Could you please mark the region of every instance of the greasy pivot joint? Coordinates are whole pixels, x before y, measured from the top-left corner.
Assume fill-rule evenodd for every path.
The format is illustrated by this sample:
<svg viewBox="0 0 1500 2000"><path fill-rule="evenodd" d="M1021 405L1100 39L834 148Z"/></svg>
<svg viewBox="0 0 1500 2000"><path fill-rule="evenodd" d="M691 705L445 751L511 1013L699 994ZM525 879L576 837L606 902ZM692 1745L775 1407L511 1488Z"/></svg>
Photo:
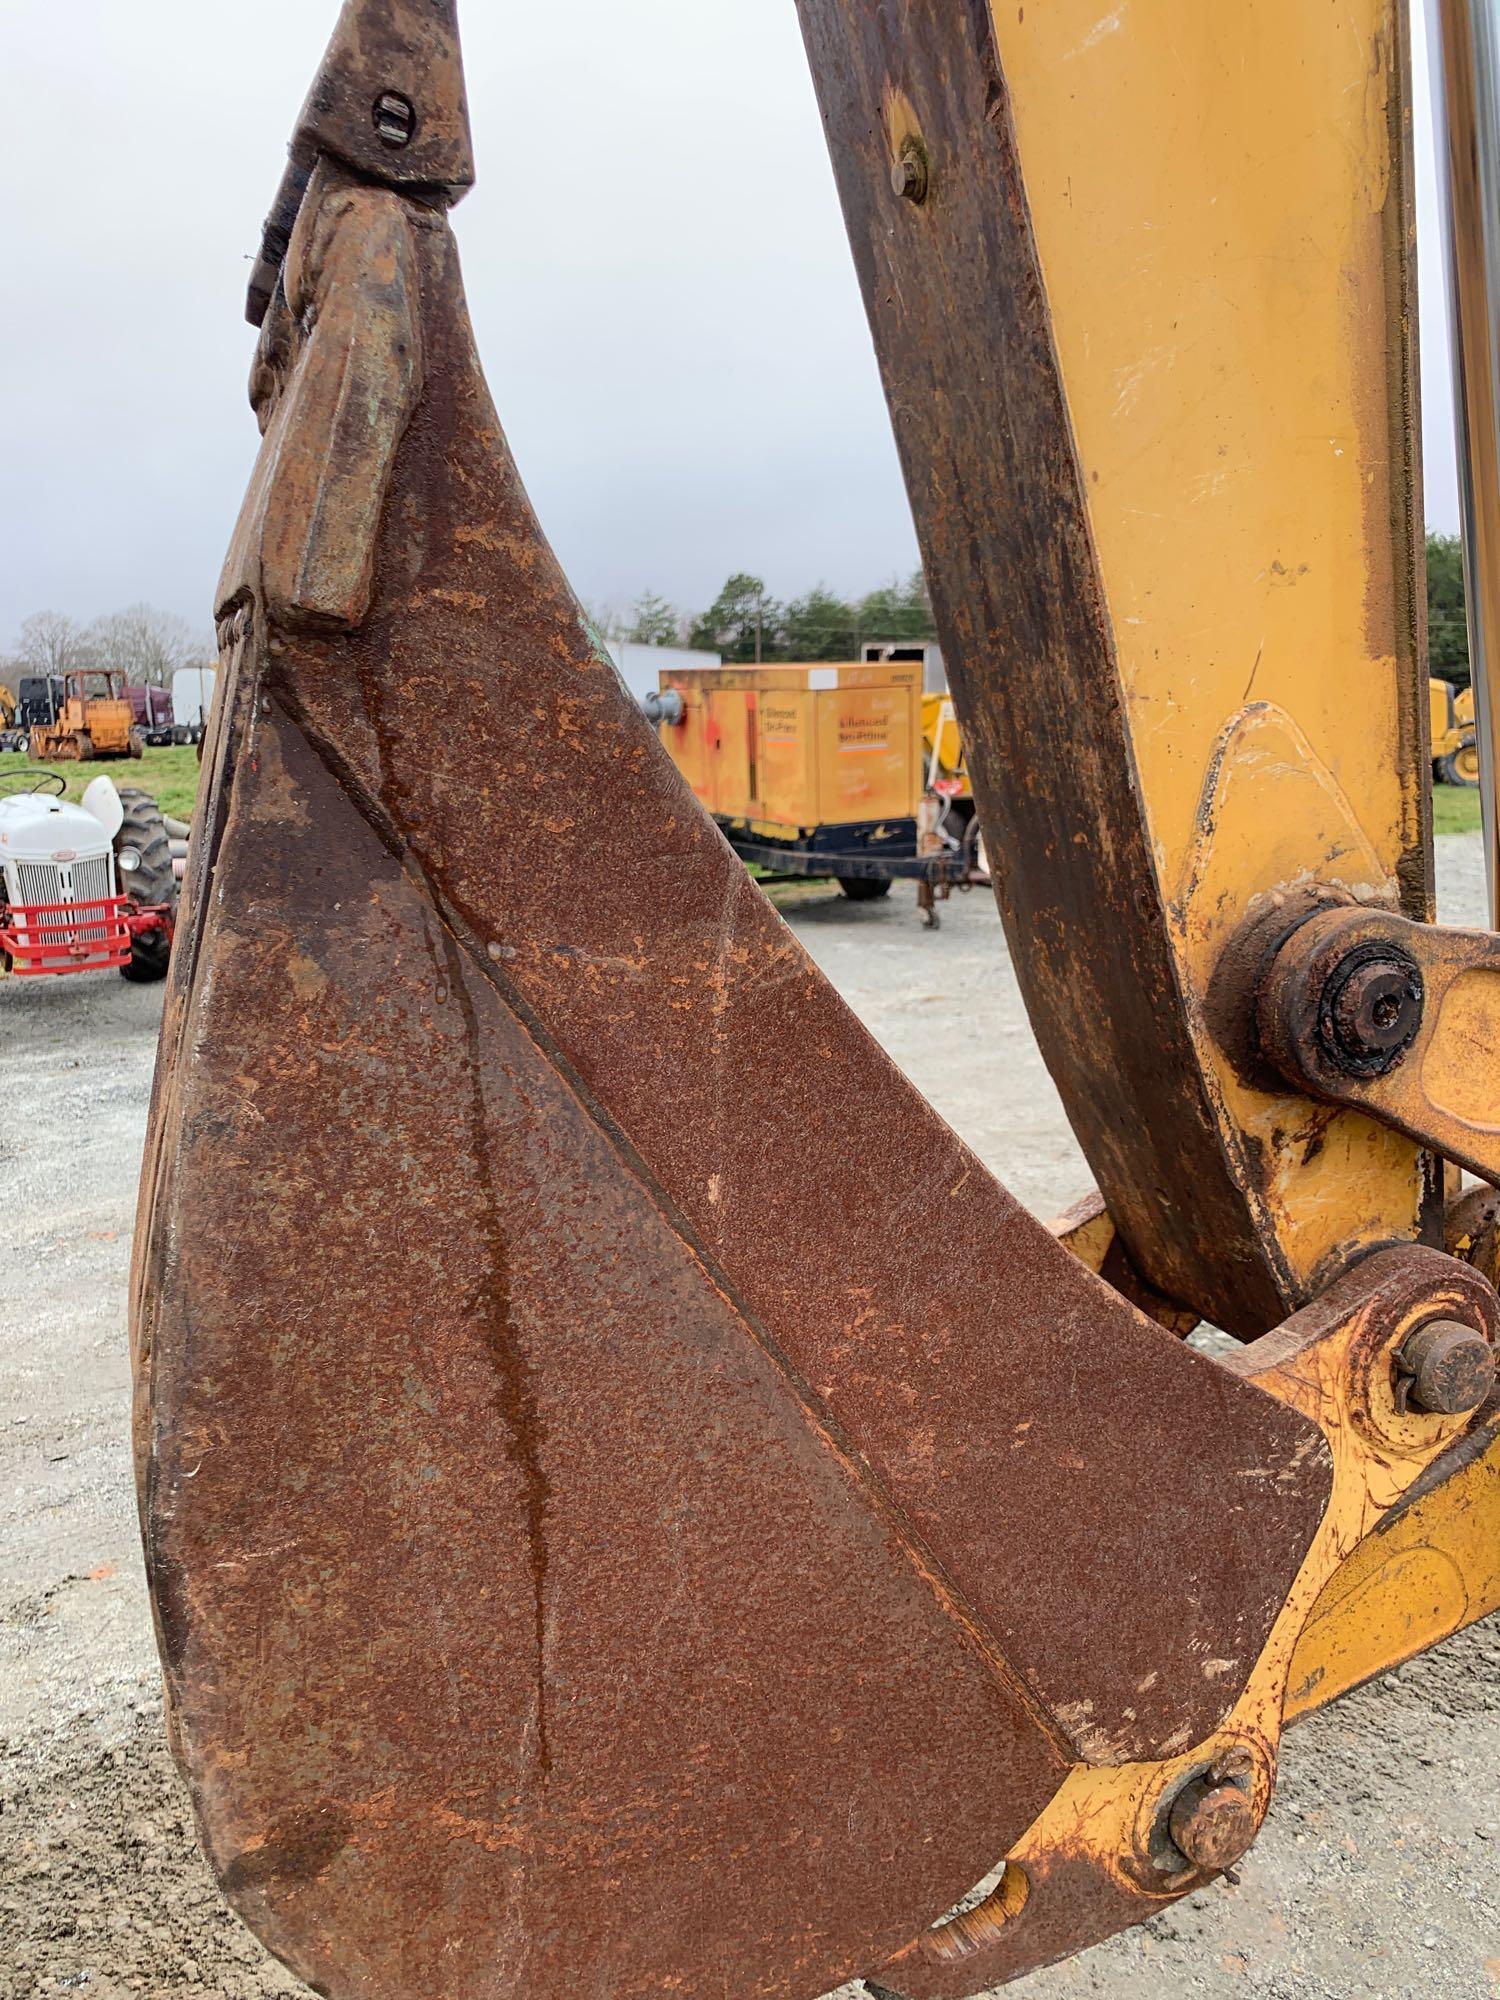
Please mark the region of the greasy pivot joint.
<svg viewBox="0 0 1500 2000"><path fill-rule="evenodd" d="M1258 1834L1271 1786L1256 1786L1256 1755L1244 1743L1227 1746L1214 1762L1187 1775L1159 1806L1149 1844L1151 1862L1159 1873L1177 1884L1187 1871L1213 1875L1233 1868L1248 1852Z"/></svg>
<svg viewBox="0 0 1500 2000"><path fill-rule="evenodd" d="M1288 935L1256 988L1253 1014L1259 1050L1292 1086L1323 1101L1359 1110L1492 1183L1500 1186L1500 938L1491 933L1464 931L1412 921L1384 908L1345 906L1318 911Z"/></svg>
<svg viewBox="0 0 1500 2000"><path fill-rule="evenodd" d="M1320 994L1318 1037L1329 1058L1349 1076L1385 1075L1402 1061L1421 1028L1425 997L1421 972L1412 956L1396 947L1369 942L1356 947L1337 965Z"/></svg>

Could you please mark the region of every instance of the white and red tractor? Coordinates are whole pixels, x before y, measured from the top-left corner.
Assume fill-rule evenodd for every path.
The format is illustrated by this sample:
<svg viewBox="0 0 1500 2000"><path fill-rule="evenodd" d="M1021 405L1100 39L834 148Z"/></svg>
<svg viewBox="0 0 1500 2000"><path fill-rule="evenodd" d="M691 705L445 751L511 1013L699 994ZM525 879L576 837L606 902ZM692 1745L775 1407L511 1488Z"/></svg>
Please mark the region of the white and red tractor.
<svg viewBox="0 0 1500 2000"><path fill-rule="evenodd" d="M177 903L176 871L166 820L151 795L101 776L90 783L77 805L65 799L66 781L56 773L29 771L0 782L0 975L49 976L114 969L126 980L142 983L163 979L170 959ZM5 786L24 778L25 790L5 790Z"/></svg>

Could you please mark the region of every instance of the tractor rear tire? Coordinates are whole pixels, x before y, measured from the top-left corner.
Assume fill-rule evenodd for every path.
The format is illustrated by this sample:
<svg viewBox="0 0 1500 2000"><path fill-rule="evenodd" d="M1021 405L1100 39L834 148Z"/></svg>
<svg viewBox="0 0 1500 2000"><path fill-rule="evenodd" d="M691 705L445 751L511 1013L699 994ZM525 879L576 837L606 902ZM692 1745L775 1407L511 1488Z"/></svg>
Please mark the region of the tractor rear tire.
<svg viewBox="0 0 1500 2000"><path fill-rule="evenodd" d="M116 854L123 847L133 848L141 857L140 866L128 874L120 870L122 887L142 908L176 907L177 887L168 834L163 813L155 798L136 787L117 787L125 815L115 841ZM129 983L155 983L167 975L172 945L165 932L155 931L134 939L130 960L120 968L121 977Z"/></svg>
<svg viewBox="0 0 1500 2000"><path fill-rule="evenodd" d="M144 757L145 741L143 734L139 729L133 729L129 732L128 743L129 757L134 760L139 760Z"/></svg>
<svg viewBox="0 0 1500 2000"><path fill-rule="evenodd" d="M840 877L838 885L842 894L851 901L858 902L872 901L888 896L892 887L892 880L861 877Z"/></svg>
<svg viewBox="0 0 1500 2000"><path fill-rule="evenodd" d="M1442 767L1444 782L1466 788L1477 788L1480 783L1479 754L1475 743L1467 742L1443 761Z"/></svg>

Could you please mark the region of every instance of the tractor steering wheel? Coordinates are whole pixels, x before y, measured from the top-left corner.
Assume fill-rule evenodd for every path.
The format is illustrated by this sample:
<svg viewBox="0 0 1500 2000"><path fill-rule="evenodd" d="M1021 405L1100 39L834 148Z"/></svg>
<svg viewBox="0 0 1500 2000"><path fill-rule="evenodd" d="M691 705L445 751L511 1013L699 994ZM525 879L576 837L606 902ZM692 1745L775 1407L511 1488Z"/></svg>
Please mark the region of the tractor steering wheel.
<svg viewBox="0 0 1500 2000"><path fill-rule="evenodd" d="M67 782L62 775L52 771L36 773L22 770L0 773L0 787L12 788L23 794L51 792L60 797L66 794Z"/></svg>

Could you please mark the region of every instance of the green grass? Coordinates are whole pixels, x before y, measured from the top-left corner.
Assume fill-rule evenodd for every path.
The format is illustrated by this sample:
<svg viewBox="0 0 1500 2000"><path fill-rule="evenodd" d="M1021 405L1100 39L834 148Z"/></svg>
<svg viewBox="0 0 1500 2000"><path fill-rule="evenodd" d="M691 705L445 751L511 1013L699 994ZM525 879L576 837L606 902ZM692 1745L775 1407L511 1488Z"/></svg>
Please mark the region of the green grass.
<svg viewBox="0 0 1500 2000"><path fill-rule="evenodd" d="M191 818L198 785L200 767L195 747L186 746L146 750L142 760L118 759L80 763L35 764L23 753L0 754L0 778L15 772L40 773L51 768L68 781L68 798L77 801L92 778L106 774L119 786L139 788L153 795L166 815L184 820ZM0 796L19 788L12 783L0 788Z"/></svg>
<svg viewBox="0 0 1500 2000"><path fill-rule="evenodd" d="M1436 784L1433 790L1434 832L1439 835L1465 833L1477 830L1481 824L1480 792L1477 788L1457 787L1446 784Z"/></svg>
<svg viewBox="0 0 1500 2000"><path fill-rule="evenodd" d="M23 754L0 754L0 777L12 771L35 771L52 767L68 780L68 797L78 799L93 776L110 775L117 784L139 787L153 794L167 815L186 820L191 818L200 772L196 749L190 746L145 751L144 759L36 766ZM1439 784L1434 787L1434 828L1439 835L1473 832L1480 827L1480 796L1478 790ZM820 891L829 894L830 886L811 880L767 885L774 901Z"/></svg>

